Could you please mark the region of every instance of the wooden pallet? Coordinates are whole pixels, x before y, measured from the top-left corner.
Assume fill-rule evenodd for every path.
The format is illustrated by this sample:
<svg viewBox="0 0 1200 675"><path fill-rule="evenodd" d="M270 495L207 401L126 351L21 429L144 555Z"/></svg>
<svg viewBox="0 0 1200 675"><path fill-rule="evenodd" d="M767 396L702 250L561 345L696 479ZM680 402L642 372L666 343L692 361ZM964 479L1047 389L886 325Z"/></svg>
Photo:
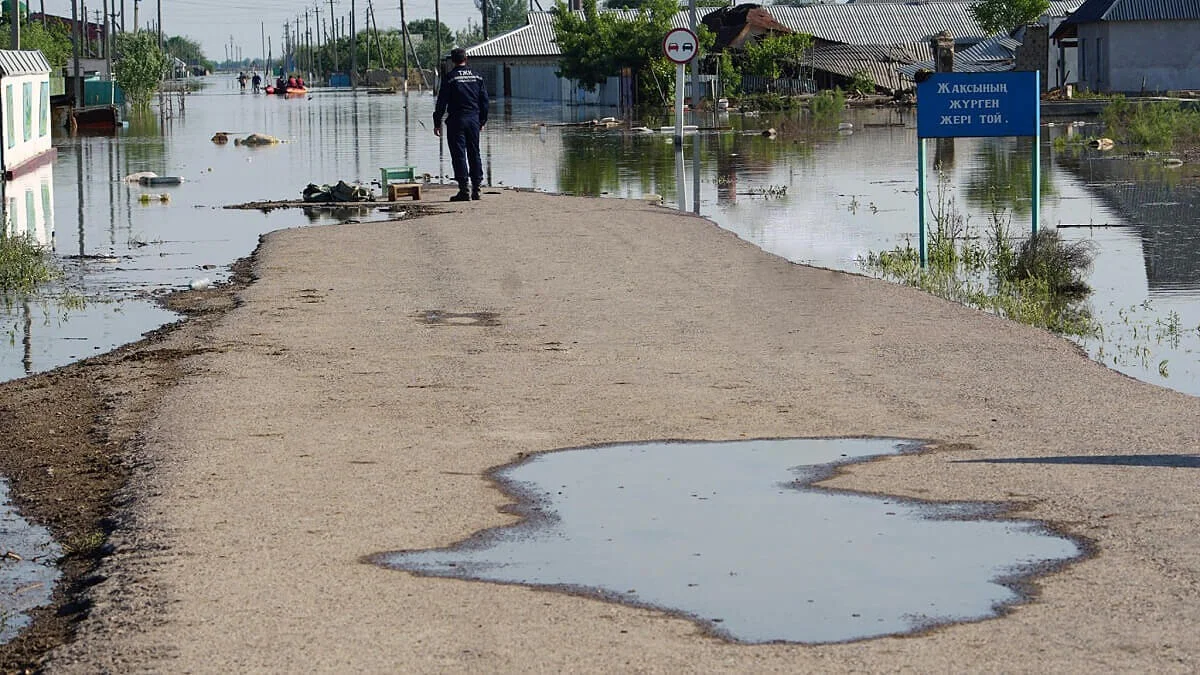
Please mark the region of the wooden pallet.
<svg viewBox="0 0 1200 675"><path fill-rule="evenodd" d="M414 200L421 200L421 185L417 183L391 183L387 185L387 191L388 201L396 201L401 197L409 196Z"/></svg>

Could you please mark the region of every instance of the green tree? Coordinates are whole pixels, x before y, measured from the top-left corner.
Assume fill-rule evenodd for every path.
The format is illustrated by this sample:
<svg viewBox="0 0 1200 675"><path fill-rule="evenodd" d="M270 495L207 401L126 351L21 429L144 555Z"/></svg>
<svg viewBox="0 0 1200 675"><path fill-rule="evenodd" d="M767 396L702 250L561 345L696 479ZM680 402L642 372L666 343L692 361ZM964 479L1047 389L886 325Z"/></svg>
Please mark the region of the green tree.
<svg viewBox="0 0 1200 675"><path fill-rule="evenodd" d="M468 18L467 25L464 29L455 32L453 44L455 46L467 48L484 42L482 25ZM494 37L495 33L493 30L492 34Z"/></svg>
<svg viewBox="0 0 1200 675"><path fill-rule="evenodd" d="M214 64L206 58L198 42L182 36L172 36L164 40L164 49L166 53L183 61L189 65L202 67L208 70L214 70Z"/></svg>
<svg viewBox="0 0 1200 675"><path fill-rule="evenodd" d="M1008 32L1017 27L1035 22L1049 9L1050 0L978 0L969 7L969 12L983 31L989 35L1000 32Z"/></svg>
<svg viewBox="0 0 1200 675"><path fill-rule="evenodd" d="M637 103L642 106L657 102L665 103L669 99L667 93L673 89L673 67L662 54L662 40L672 26L672 20L678 11L677 0L647 0L634 19L626 20L612 13L600 13L596 0L584 0L582 14L568 10L562 0L556 0L554 15L555 37L562 53L558 75L576 81L590 91L627 68L637 77ZM701 45L711 44L712 36L701 30Z"/></svg>
<svg viewBox="0 0 1200 675"><path fill-rule="evenodd" d="M784 76L797 76L800 72L806 55L812 44L812 36L799 33L772 36L746 42L743 47L742 57L742 73L752 75L774 80Z"/></svg>
<svg viewBox="0 0 1200 675"><path fill-rule="evenodd" d="M437 22L432 19L422 19L408 22L408 30L411 36L420 35L422 39L418 42L414 40L415 51L422 67L429 68L437 68L437 64L441 59L455 44L455 36L453 32L446 24ZM437 37L440 33L441 54L437 54Z"/></svg>
<svg viewBox="0 0 1200 675"><path fill-rule="evenodd" d="M29 22L23 18L21 25L20 46L22 50L40 50L54 70L65 66L72 52L72 44L67 29L60 24L48 24L44 28L40 21ZM6 15L5 20L0 23L0 35L8 36L12 32Z"/></svg>
<svg viewBox="0 0 1200 675"><path fill-rule="evenodd" d="M138 108L148 108L152 96L166 76L171 62L169 56L159 48L156 33L141 31L134 33L121 33L116 36L116 61L114 65L114 77L133 107Z"/></svg>
<svg viewBox="0 0 1200 675"><path fill-rule="evenodd" d="M526 24L528 5L524 0L487 0L487 8L489 37L493 37L510 31ZM482 12L484 0L475 0L475 6Z"/></svg>

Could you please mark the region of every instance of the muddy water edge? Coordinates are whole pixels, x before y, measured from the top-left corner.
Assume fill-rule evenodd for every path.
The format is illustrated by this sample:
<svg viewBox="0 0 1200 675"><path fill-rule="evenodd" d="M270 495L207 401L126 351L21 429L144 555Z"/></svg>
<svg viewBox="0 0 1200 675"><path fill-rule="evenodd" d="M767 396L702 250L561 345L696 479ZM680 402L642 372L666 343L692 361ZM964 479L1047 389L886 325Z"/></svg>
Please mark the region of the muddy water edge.
<svg viewBox="0 0 1200 675"><path fill-rule="evenodd" d="M11 642L0 645L0 672L31 672L37 670L44 655L70 639L76 622L88 608L79 597L87 587L98 581L93 570L106 552L104 541L114 526L113 509L125 499L123 491L144 464L139 457L136 436L163 393L187 372L185 358L212 348L201 340L210 324L235 305L237 292L251 282L251 258L234 263L229 283L203 291L181 291L162 297L164 307L187 318L149 333L144 339L105 354L44 373L0 384L0 472L9 479L11 501L29 520L45 525L65 552L58 565L62 575L49 604L29 612L30 626Z"/></svg>

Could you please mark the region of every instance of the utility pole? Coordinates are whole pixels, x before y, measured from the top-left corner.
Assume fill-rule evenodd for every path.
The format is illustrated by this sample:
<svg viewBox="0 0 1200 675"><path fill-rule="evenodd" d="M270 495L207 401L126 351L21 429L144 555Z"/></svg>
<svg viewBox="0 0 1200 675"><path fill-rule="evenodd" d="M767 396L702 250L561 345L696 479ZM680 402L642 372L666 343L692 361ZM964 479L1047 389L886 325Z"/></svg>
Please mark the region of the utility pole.
<svg viewBox="0 0 1200 675"><path fill-rule="evenodd" d="M19 0L11 0L11 12L10 16L11 28L11 50L20 50L20 39Z"/></svg>
<svg viewBox="0 0 1200 675"><path fill-rule="evenodd" d="M120 11L120 25L119 27L121 32L125 32L126 28L125 23L125 0L121 0Z"/></svg>
<svg viewBox="0 0 1200 675"><path fill-rule="evenodd" d="M355 20L355 15L356 9L355 4L355 0L351 0L350 19L350 27L349 34L350 38L351 60L351 66L350 81L352 89L357 88L357 38Z"/></svg>
<svg viewBox="0 0 1200 675"><path fill-rule="evenodd" d="M331 69L331 73L337 71L339 67L337 49L337 43L336 20L334 12L334 0L329 0L330 9L329 13L331 41L330 42L332 49L333 64Z"/></svg>
<svg viewBox="0 0 1200 675"><path fill-rule="evenodd" d="M133 30L135 33L141 30L138 22L139 18L139 4L140 0L134 0L133 26L134 26Z"/></svg>
<svg viewBox="0 0 1200 675"><path fill-rule="evenodd" d="M316 71L319 77L322 71L321 57L320 55L321 49L322 27L320 16L320 4L319 2L314 5L314 26L316 30Z"/></svg>
<svg viewBox="0 0 1200 675"><path fill-rule="evenodd" d="M162 0L157 0L157 22L158 44L160 51L163 47L162 17Z"/></svg>
<svg viewBox="0 0 1200 675"><path fill-rule="evenodd" d="M111 59L109 46L108 0L102 0L102 37L104 57L106 60L106 68L108 76L111 80Z"/></svg>
<svg viewBox="0 0 1200 675"><path fill-rule="evenodd" d="M407 92L407 86L409 77L408 52L408 30L405 15L405 7L404 0L400 0L399 9L400 13L403 65L403 75L405 82L405 89Z"/></svg>
<svg viewBox="0 0 1200 675"><path fill-rule="evenodd" d="M260 45L263 62L264 79L266 75L267 61L267 52L265 32L265 23L260 21Z"/></svg>
<svg viewBox="0 0 1200 675"><path fill-rule="evenodd" d="M83 100L80 55L80 48L81 44L80 33L80 28L77 15L77 0L72 0L71 4L72 18L72 24L75 35L75 40L73 41L74 81L74 99L73 106L76 108L81 107Z"/></svg>
<svg viewBox="0 0 1200 675"><path fill-rule="evenodd" d="M434 62L437 73L433 78L433 91L438 93L442 88L442 7L437 0L433 0L433 48L437 50L437 54L433 56Z"/></svg>
<svg viewBox="0 0 1200 675"><path fill-rule="evenodd" d="M485 41L489 39L489 9L488 0L481 0L482 12L482 24L483 38Z"/></svg>
<svg viewBox="0 0 1200 675"><path fill-rule="evenodd" d="M373 9L373 5L370 0L368 0L368 7L370 14L371 26L373 26L376 47L378 54L381 69L388 69L387 63L386 65L379 34L376 15Z"/></svg>

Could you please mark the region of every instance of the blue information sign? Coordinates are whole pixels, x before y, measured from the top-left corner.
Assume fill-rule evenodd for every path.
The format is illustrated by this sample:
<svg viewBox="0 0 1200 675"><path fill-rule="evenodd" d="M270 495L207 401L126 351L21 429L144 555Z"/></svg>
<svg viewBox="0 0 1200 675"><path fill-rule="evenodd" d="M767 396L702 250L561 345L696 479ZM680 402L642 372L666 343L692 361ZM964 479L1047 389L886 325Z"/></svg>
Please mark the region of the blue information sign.
<svg viewBox="0 0 1200 675"><path fill-rule="evenodd" d="M917 85L917 120L918 138L930 138L1012 136L1037 136L1040 118L1039 72L970 73L936 73Z"/></svg>

